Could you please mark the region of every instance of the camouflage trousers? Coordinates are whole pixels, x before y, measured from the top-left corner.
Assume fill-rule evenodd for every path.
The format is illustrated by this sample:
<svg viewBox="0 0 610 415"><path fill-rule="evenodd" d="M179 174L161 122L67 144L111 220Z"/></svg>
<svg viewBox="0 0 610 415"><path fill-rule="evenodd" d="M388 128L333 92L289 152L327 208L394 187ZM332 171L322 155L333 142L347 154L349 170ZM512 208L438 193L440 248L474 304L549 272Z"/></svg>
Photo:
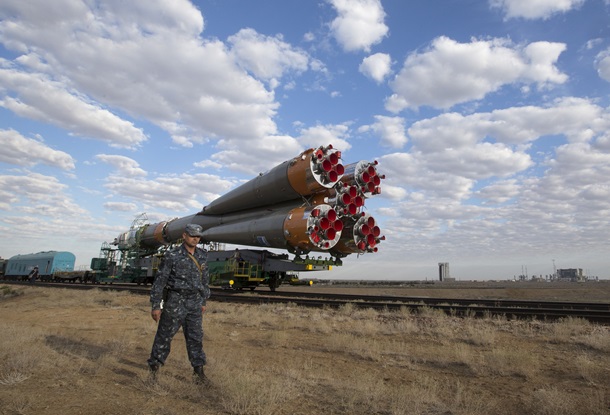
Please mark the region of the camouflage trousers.
<svg viewBox="0 0 610 415"><path fill-rule="evenodd" d="M203 350L203 330L202 323L201 298L198 294L194 295L185 295L174 292L170 292L159 321L150 357L148 360L149 365L155 364L160 365L164 364L170 352L172 339L182 326L189 360L193 367L202 366L206 364L206 356Z"/></svg>

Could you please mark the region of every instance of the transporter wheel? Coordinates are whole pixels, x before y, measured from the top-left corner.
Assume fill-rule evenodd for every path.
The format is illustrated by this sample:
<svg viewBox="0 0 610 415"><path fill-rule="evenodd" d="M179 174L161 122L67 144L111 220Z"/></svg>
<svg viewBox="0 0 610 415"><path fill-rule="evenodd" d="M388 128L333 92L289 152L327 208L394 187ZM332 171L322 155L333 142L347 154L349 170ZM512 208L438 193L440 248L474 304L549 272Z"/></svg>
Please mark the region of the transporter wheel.
<svg viewBox="0 0 610 415"><path fill-rule="evenodd" d="M271 273L269 280L269 287L272 292L275 292L278 287L279 287L281 283L281 279L283 278L282 274L275 273Z"/></svg>

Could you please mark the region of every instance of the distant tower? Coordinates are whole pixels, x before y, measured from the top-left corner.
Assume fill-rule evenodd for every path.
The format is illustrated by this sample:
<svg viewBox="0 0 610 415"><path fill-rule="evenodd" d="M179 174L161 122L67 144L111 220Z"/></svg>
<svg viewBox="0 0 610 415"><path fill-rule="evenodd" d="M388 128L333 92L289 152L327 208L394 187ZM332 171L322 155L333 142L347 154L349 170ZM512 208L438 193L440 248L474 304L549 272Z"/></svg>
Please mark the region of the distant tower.
<svg viewBox="0 0 610 415"><path fill-rule="evenodd" d="M449 279L450 277L449 263L447 262L440 262L438 263L439 269L439 280L442 281L446 279Z"/></svg>

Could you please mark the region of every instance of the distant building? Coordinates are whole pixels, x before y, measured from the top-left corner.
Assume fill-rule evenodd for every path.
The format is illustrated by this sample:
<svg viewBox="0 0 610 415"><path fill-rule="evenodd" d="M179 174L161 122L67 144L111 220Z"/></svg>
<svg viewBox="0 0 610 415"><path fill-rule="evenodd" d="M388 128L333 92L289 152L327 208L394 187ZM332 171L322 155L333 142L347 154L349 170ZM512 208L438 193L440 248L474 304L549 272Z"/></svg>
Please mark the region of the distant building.
<svg viewBox="0 0 610 415"><path fill-rule="evenodd" d="M447 262L440 262L438 263L439 271L439 281L446 281L451 279L450 274L449 263Z"/></svg>
<svg viewBox="0 0 610 415"><path fill-rule="evenodd" d="M583 273L583 269L579 268L574 268L572 269L557 269L557 278L560 280L565 280L574 282L583 281L587 280Z"/></svg>

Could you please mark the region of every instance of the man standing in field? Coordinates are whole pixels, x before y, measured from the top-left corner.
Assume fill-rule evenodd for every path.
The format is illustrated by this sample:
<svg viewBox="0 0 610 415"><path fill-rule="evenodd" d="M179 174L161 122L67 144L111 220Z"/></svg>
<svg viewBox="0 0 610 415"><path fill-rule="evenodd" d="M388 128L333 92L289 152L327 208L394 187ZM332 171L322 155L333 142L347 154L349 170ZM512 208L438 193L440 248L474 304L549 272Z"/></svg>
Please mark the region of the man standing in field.
<svg viewBox="0 0 610 415"><path fill-rule="evenodd" d="M165 253L152 287L150 298L152 309L151 313L152 318L159 323L148 364L151 373L154 377L160 368L165 362L170 352L171 341L179 328L183 328L189 360L199 383L209 383L202 368L206 363L206 356L203 349L203 337L202 316L206 309L206 300L210 297L209 278L207 268L207 253L204 249L197 247L202 235L202 228L195 224L188 224L183 234L183 244ZM162 310L161 303L164 298L164 289L167 294Z"/></svg>

